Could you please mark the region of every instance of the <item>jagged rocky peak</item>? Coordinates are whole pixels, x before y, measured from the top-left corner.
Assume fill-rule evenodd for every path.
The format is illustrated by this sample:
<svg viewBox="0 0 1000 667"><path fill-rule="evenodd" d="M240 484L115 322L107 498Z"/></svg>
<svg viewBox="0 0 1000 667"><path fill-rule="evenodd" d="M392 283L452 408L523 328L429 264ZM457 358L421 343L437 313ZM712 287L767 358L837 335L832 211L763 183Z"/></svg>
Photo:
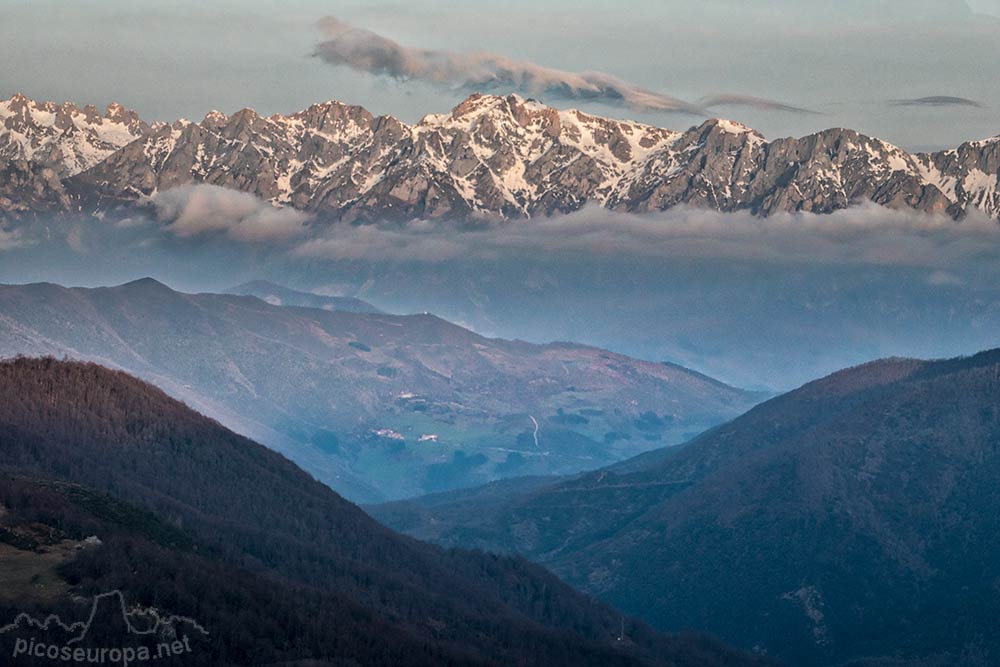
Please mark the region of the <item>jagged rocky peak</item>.
<svg viewBox="0 0 1000 667"><path fill-rule="evenodd" d="M0 166L18 160L18 178L0 186L0 195L10 201L0 211L73 208L87 210L137 201L143 194L191 183L207 183L246 191L275 203L315 212L322 217L354 221L466 215L507 218L537 217L576 210L589 202L622 211L651 212L682 205L759 214L805 211L825 213L870 201L881 205L960 217L972 208L1000 218L1000 138L970 142L947 152L916 154L848 129L834 128L799 138L767 139L754 129L727 119L710 119L683 132L552 107L517 95L474 94L446 113L429 114L413 126L336 100L314 104L297 113L264 117L248 108L230 115L211 111L200 123L146 124L117 104L101 115L95 108L32 102L21 94L0 102Z"/></svg>
<svg viewBox="0 0 1000 667"><path fill-rule="evenodd" d="M698 129L703 133L707 132L716 133L720 133L738 136L745 135L751 135L763 140L764 136L756 130L736 121L718 118L713 118L704 122Z"/></svg>
<svg viewBox="0 0 1000 667"><path fill-rule="evenodd" d="M120 148L148 133L151 129L135 112L115 103L109 105L103 115L94 105L86 105L82 109L70 102L60 103L32 100L19 93L0 103L0 159L13 160L25 160L52 171L60 178L69 177L92 167Z"/></svg>
<svg viewBox="0 0 1000 667"><path fill-rule="evenodd" d="M104 117L110 121L123 124L134 130L143 131L148 130L148 125L141 118L137 112L127 108L118 103L112 102L106 108Z"/></svg>
<svg viewBox="0 0 1000 667"><path fill-rule="evenodd" d="M200 123L203 127L211 129L218 130L225 126L229 120L229 116L221 111L216 110L212 110L208 112Z"/></svg>
<svg viewBox="0 0 1000 667"><path fill-rule="evenodd" d="M591 115L576 109L560 110L546 105L536 100L513 94L502 96L498 95L474 94L459 104L448 114L432 114L425 116L420 125L435 127L450 127L470 130L478 128L486 121L488 130L518 129L539 131L553 138L562 137L564 131L571 133L566 137L571 141L580 137L580 127L592 128L596 133L611 133L652 135L660 138L676 135L671 131L634 122L605 118ZM653 145L647 138L647 146Z"/></svg>
<svg viewBox="0 0 1000 667"><path fill-rule="evenodd" d="M764 136L755 130L737 122L723 119L714 118L705 121L701 124L681 134L672 147L675 151L689 151L696 147L702 147L712 152L729 152L749 146L752 150L766 144Z"/></svg>
<svg viewBox="0 0 1000 667"><path fill-rule="evenodd" d="M323 133L339 132L352 125L359 128L372 128L374 117L370 112L362 107L355 105L350 105L334 100L330 100L326 102L314 104L303 110L287 116L276 115L272 117L276 120L288 120L299 121L307 127Z"/></svg>
<svg viewBox="0 0 1000 667"><path fill-rule="evenodd" d="M487 116L497 119L512 119L524 127L539 119L558 120L558 111L532 99L525 99L515 93L506 96L482 94L474 94L453 108L450 114L429 115L425 118L439 124L446 119L453 121L471 121Z"/></svg>
<svg viewBox="0 0 1000 667"><path fill-rule="evenodd" d="M8 118L12 116L19 117L26 120L30 114L31 107L38 104L21 93L16 93L8 99L0 101L0 114Z"/></svg>
<svg viewBox="0 0 1000 667"><path fill-rule="evenodd" d="M262 132L266 132L272 121L259 115L256 111L250 108L244 108L229 116L225 124L218 129L225 137L246 143L251 141Z"/></svg>
<svg viewBox="0 0 1000 667"><path fill-rule="evenodd" d="M505 146L514 152L521 148L528 148L539 141L558 137L561 130L559 111L515 95L502 96L475 94L459 104L450 113L426 115L411 131L416 135L435 135L452 137L449 142L454 140L455 135L468 135L474 138L474 142L487 148L498 149Z"/></svg>
<svg viewBox="0 0 1000 667"><path fill-rule="evenodd" d="M976 141L972 141L962 145L963 147L966 146L979 149L988 148L1000 150L1000 135L995 136Z"/></svg>
<svg viewBox="0 0 1000 667"><path fill-rule="evenodd" d="M138 113L115 102L109 104L102 114L94 104L88 104L81 108L71 102L58 103L50 101L35 101L20 93L16 93L6 100L0 100L0 118L16 117L37 126L54 127L68 129L86 124L101 125L107 123L120 124L139 131L148 130L148 125L140 117Z"/></svg>
<svg viewBox="0 0 1000 667"><path fill-rule="evenodd" d="M530 162L524 166L527 172L532 166L556 166L551 161L557 156L583 154L599 182L606 186L614 178L620 177L626 165L677 138L679 133L639 123L594 116L576 109L562 110L513 94L507 96L475 94L456 106L451 113L426 115L413 130L420 135L429 132L449 134L460 133L468 134L489 151L507 144L511 152ZM591 192L580 192L586 197Z"/></svg>

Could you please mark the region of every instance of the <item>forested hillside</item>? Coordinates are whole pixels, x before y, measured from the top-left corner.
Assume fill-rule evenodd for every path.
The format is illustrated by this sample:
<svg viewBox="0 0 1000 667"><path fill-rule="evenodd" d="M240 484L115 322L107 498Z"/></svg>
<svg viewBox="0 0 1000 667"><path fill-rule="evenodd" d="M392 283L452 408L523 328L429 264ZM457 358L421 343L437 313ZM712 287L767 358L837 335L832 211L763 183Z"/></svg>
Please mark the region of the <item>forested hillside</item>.
<svg viewBox="0 0 1000 667"><path fill-rule="evenodd" d="M746 664L749 660L709 640L664 638L637 621L625 619L626 642L618 641L623 617L616 611L568 588L546 571L519 558L437 548L392 533L276 453L231 432L135 378L94 365L42 359L21 359L0 364L0 445L4 470L23 478L70 481L153 513L137 520L132 509L103 516L125 534L124 542L107 538L93 559L85 552L63 568L70 581L90 589L113 586L158 600L161 576L142 583L146 571L175 572L165 593L174 613L203 614L202 623L215 624L234 646L215 646L213 656L240 664L257 649L244 636L243 614L251 616L250 623L274 622L262 615L274 599L286 625L282 632L267 638L261 654L341 660L336 641L323 635L324 621L291 628L298 618L324 619L343 614L358 620L350 644L359 656L371 643L380 645L361 664L388 664L413 641L429 662L503 664ZM5 482L6 520L37 518L51 493L25 481ZM46 521L77 539L91 531L107 535L100 526L83 528L79 510L62 512L64 494L57 493ZM186 559L194 559L195 575L183 577ZM397 635L404 638L397 646L381 646Z"/></svg>

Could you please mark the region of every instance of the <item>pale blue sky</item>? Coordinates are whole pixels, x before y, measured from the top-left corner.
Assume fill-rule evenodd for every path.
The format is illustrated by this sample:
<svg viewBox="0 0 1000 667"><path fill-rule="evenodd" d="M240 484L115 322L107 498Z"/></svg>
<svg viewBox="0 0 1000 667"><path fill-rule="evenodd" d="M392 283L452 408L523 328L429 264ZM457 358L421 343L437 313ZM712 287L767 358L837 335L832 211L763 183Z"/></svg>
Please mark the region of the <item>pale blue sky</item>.
<svg viewBox="0 0 1000 667"><path fill-rule="evenodd" d="M600 70L659 92L692 101L718 92L771 98L821 112L816 116L735 107L714 109L712 113L746 122L772 137L801 134L831 126L849 126L914 149L950 146L964 140L1000 134L1000 49L995 48L1000 19L981 12L1000 14L1000 0L838 0L735 0L599 2L595 0L483 2L364 2L185 0L145 3L102 0L74 3L45 0L0 0L0 97L19 91L36 98L100 104L116 100L152 119L199 118L212 108L230 112L247 105L265 113L293 111L319 100L338 99L415 122L424 113L448 110L469 91L393 80L328 65L309 55L321 37L315 21L330 14L412 47L468 52L481 50L569 71ZM552 99L548 102L680 129L698 122L696 117ZM890 100L949 95L977 100L983 107L889 105Z"/></svg>

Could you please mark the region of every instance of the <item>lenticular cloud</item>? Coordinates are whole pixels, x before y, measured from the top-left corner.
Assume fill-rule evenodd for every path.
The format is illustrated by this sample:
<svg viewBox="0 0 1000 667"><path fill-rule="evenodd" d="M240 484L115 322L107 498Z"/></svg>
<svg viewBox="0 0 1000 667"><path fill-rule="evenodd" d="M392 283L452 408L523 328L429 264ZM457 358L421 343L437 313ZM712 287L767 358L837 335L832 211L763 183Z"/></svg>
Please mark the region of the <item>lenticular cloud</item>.
<svg viewBox="0 0 1000 667"><path fill-rule="evenodd" d="M410 48L368 30L356 27L332 16L320 21L320 27L328 38L316 47L315 54L327 63L345 66L368 73L408 80L420 80L437 84L479 89L498 87L511 87L531 94L621 104L635 109L703 114L702 108L682 100L646 89L606 73L593 71L574 73L511 59L501 55L489 53L464 54L443 50Z"/></svg>

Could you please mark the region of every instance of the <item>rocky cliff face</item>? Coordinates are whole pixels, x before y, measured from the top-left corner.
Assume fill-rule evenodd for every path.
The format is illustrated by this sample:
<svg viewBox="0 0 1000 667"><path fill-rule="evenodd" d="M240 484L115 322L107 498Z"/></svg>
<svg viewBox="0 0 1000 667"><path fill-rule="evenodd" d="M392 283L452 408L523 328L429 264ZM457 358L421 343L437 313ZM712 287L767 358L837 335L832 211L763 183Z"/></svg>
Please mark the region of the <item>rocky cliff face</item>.
<svg viewBox="0 0 1000 667"><path fill-rule="evenodd" d="M943 213L958 218L972 208L1000 217L1000 137L937 153L910 154L886 142L843 129L831 129L799 139L767 140L751 128L716 118L683 132L555 109L517 96L474 95L446 114L429 115L413 125L336 102L319 103L293 115L264 117L247 108L231 116L212 111L199 123L181 120L169 125L144 123L133 113L113 104L102 117L95 108L32 102L19 95L0 103L0 210L9 213L37 209L98 211L138 202L160 191L191 183L207 183L246 191L275 203L346 221L445 217L527 218L577 210L589 201L614 210L636 212L664 210L681 204L725 211L745 210L760 215L798 211L829 212L866 201L897 208Z"/></svg>
<svg viewBox="0 0 1000 667"><path fill-rule="evenodd" d="M38 208L69 208L74 204L66 191L65 180L93 167L123 147L149 133L151 129L137 114L116 104L109 105L103 114L91 104L81 109L70 103L35 102L21 95L15 95L7 100L0 100L0 212L22 211Z"/></svg>

